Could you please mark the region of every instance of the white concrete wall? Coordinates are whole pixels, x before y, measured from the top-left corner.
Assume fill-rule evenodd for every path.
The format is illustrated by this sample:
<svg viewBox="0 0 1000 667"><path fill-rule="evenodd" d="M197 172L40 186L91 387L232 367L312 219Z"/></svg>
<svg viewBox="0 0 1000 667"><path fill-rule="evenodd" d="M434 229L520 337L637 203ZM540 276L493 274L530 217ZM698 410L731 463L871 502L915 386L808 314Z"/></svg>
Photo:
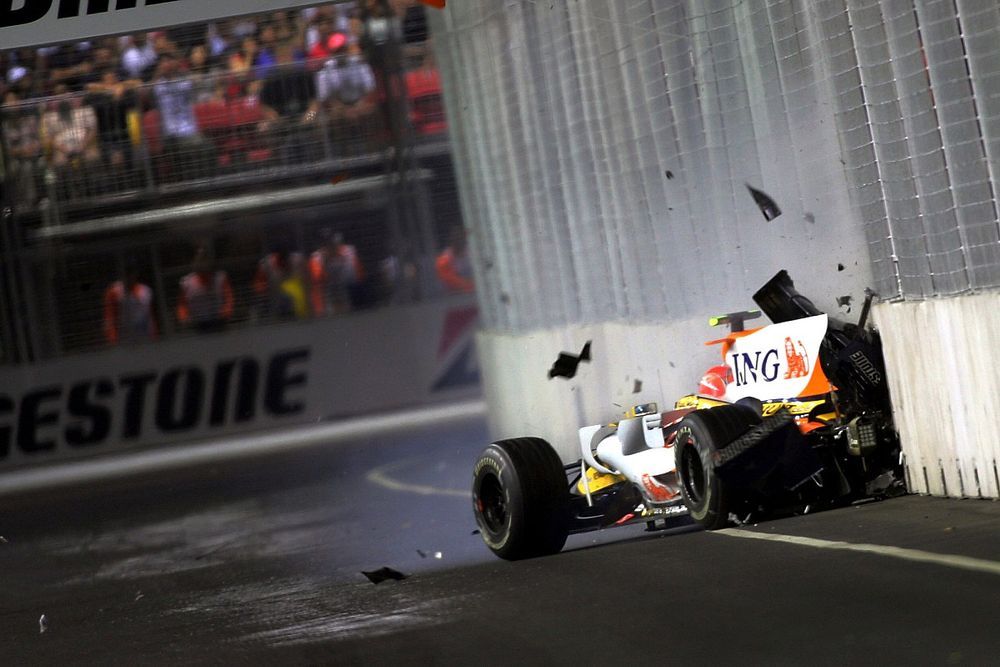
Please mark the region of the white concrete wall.
<svg viewBox="0 0 1000 667"><path fill-rule="evenodd" d="M900 432L910 491L940 496L1000 498L1000 479L998 475L1000 411L1000 352L1000 293L985 293L952 299L879 304L874 310L874 318L883 338L896 421Z"/></svg>
<svg viewBox="0 0 1000 667"><path fill-rule="evenodd" d="M520 334L481 332L477 341L484 380L483 387L489 410L491 431L496 438L535 436L549 440L567 463L579 457L577 430L580 426L617 420L627 408L638 403L657 402L662 409L671 408L675 399L695 390L701 376L709 366L719 363L718 348L703 346L702 342L719 337L721 330L708 327L707 317L666 324L607 323L596 325L563 327ZM581 363L574 379L547 378L548 371L560 351L578 353L586 340L591 340L592 363ZM636 378L642 382L641 391L634 393Z"/></svg>

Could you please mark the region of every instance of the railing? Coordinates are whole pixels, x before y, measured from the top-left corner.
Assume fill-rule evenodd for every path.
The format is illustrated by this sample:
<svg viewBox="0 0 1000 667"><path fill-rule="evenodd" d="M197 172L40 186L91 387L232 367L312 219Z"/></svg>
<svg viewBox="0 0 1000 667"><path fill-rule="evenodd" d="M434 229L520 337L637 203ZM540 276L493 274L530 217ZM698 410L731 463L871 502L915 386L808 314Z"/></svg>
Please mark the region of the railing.
<svg viewBox="0 0 1000 667"><path fill-rule="evenodd" d="M199 188L247 185L247 178L267 181L328 172L335 179L337 170L380 165L394 149L384 78L362 62L344 66L292 64L260 69L251 80L224 73L192 73L182 77L159 79L151 83L123 82L92 84L88 91L5 105L1 115L10 201L18 214L43 213L55 220L68 210L153 193L192 192ZM446 130L437 70L420 68L406 72L405 117L412 142L441 138ZM350 85L330 83L350 78L346 72L358 79Z"/></svg>

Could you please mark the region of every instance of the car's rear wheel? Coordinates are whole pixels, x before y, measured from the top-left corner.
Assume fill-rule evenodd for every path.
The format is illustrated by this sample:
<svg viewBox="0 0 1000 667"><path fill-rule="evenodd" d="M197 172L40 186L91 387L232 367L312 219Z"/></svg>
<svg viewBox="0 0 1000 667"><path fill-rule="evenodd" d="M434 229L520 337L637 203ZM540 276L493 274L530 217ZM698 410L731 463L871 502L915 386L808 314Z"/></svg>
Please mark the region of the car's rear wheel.
<svg viewBox="0 0 1000 667"><path fill-rule="evenodd" d="M745 406L732 405L697 411L686 416L679 426L675 443L675 461L681 484L682 496L692 518L708 530L720 529L729 525L729 514L742 500L738 490L717 475L712 458L714 452L730 443L760 421L760 417Z"/></svg>
<svg viewBox="0 0 1000 667"><path fill-rule="evenodd" d="M516 438L495 442L485 449L475 465L473 483L473 503L474 513L484 542L498 557L514 560L558 553L564 545L568 534L568 485L561 459L546 441L536 438Z"/></svg>

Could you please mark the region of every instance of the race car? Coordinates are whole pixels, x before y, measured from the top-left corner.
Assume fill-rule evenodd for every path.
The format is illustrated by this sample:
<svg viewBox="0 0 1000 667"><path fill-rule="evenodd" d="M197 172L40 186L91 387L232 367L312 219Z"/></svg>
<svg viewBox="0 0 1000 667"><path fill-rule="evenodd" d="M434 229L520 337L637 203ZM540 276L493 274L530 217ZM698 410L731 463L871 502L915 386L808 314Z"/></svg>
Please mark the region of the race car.
<svg viewBox="0 0 1000 667"><path fill-rule="evenodd" d="M720 348L723 362L704 373L696 392L678 399L672 411L660 412L655 403L634 406L617 422L579 428L580 459L566 466L549 443L533 436L492 442L481 454L473 470L473 510L483 541L498 557L513 560L560 552L569 534L640 522L650 529L665 528L686 515L710 531L756 518L813 511L869 498L878 498L905 493L898 437L893 422L879 335L866 324L873 296L869 291L857 325L830 318L796 290L787 272L779 272L752 297L773 323L757 329L744 329L745 321L759 317L760 311L747 311L711 318L710 325L730 325L729 335L706 343Z"/></svg>

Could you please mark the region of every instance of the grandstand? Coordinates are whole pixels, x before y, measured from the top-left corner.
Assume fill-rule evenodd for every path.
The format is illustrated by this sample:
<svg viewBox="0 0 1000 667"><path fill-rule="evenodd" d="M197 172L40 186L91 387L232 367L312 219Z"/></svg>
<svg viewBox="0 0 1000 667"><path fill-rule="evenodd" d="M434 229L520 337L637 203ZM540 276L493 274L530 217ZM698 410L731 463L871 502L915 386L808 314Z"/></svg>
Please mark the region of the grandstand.
<svg viewBox="0 0 1000 667"><path fill-rule="evenodd" d="M308 254L320 244L320 234L334 229L354 245L367 268L368 283L353 303L360 309L430 297L438 291L427 266L459 215L438 74L421 3L409 1L342 2L68 44L0 53L0 112L6 252L18 261L5 272L4 361L33 361L101 347L101 296L104 286L122 274L126 263L137 264L143 281L153 287L161 336L182 335L173 313L180 277L189 271L194 247L208 247L217 266L230 273L237 298L233 326L258 324L249 283L261 257L278 248Z"/></svg>

